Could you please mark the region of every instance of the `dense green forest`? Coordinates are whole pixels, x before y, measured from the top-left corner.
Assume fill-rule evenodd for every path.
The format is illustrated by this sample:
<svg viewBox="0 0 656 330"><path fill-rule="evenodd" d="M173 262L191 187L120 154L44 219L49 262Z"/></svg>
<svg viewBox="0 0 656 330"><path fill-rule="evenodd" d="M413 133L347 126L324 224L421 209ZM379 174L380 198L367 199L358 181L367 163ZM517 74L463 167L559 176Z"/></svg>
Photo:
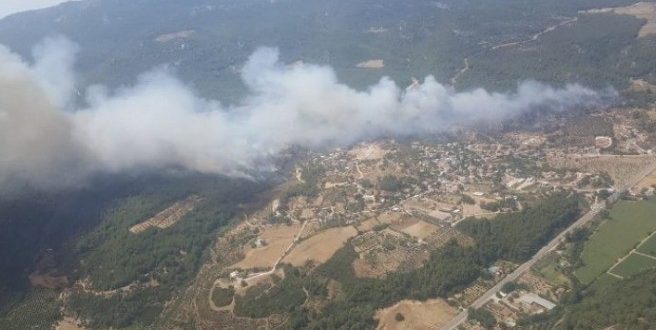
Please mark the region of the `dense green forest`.
<svg viewBox="0 0 656 330"><path fill-rule="evenodd" d="M519 212L499 214L493 220L470 218L458 223L458 229L475 239L483 260L490 261L501 259L518 262L526 260L532 256L553 237L577 218L581 210L581 199L569 192L558 192L549 196L534 206Z"/></svg>
<svg viewBox="0 0 656 330"><path fill-rule="evenodd" d="M644 77L653 82L653 39L634 40L642 21L627 16L611 15L582 15L580 10L629 5L635 0L573 0L569 1L517 0L467 1L457 0L430 1L357 0L322 1L318 0L262 1L191 0L182 2L170 0L146 0L142 1L122 1L119 7L111 1L74 2L44 11L13 16L0 21L0 41L25 56L29 56L33 45L46 36L62 33L81 45L79 68L85 85L100 83L114 87L135 81L137 74L166 63L205 96L217 97L236 102L245 91L237 70L255 49L262 46L279 47L283 62L290 63L299 60L309 63L327 64L335 68L341 80L356 88L363 88L377 81L383 76L389 76L402 86L410 83L412 77L422 78L432 73L440 82L447 83L464 67L463 58L470 58L470 67L455 84L461 89L482 86L498 90L516 87L517 80L536 79L553 83L578 82L604 87L608 84L625 85L628 77ZM525 40L549 27L578 16L579 20L537 40L518 47L492 49L494 45ZM370 59L383 59L385 66L378 70L356 68L356 64ZM181 31L194 31L185 38L174 38L166 42L158 41L157 37Z"/></svg>

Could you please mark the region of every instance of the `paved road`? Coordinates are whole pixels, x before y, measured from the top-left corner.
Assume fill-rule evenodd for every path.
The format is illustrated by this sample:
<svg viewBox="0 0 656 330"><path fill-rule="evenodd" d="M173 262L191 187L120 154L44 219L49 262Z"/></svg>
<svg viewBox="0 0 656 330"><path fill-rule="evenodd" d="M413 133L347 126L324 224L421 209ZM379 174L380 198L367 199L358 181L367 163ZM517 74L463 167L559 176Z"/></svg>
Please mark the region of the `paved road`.
<svg viewBox="0 0 656 330"><path fill-rule="evenodd" d="M498 292L504 284L517 280L521 275L527 271L540 259L556 247L564 239L567 234L575 229L580 227L592 220L597 213L605 208L605 203L598 203L593 205L590 211L585 214L557 236L540 250L529 260L520 266L514 271L499 282L493 287L487 291L470 305L469 307L480 308ZM647 176L652 172L656 170L656 162L655 162L639 173L625 185L621 187L606 200L610 203L613 203L619 199L623 193L640 182L643 178ZM460 313L448 323L442 327L442 329L449 330L455 329L467 319L467 310Z"/></svg>

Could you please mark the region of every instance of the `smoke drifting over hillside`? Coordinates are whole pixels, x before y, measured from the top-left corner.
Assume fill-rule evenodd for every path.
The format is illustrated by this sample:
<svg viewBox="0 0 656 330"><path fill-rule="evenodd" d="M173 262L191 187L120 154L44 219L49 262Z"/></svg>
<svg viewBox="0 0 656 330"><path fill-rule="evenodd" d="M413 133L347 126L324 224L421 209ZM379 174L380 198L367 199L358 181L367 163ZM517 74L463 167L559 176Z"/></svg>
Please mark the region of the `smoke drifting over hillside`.
<svg viewBox="0 0 656 330"><path fill-rule="evenodd" d="M429 76L422 83L405 91L386 77L365 91L357 91L339 82L333 70L327 66L307 65L287 66L279 62L277 50L261 48L251 56L242 69L242 78L250 91L249 96L237 105L225 106L216 101L200 98L187 86L165 71L157 70L142 75L135 85L108 92L104 87L92 87L86 92L88 107L74 110L70 101L75 90L73 66L76 46L63 39L50 39L35 48L33 64L28 63L4 48L0 48L0 186L26 185L45 188L73 184L92 174L180 168L206 173L237 175L255 171L271 157L291 145L310 147L329 145L346 145L363 139L390 135L429 134L492 120L504 120L538 107L561 111L578 106L599 104L606 96L575 84L558 90L535 82L522 83L515 92L507 94L491 93L481 89L456 94Z"/></svg>

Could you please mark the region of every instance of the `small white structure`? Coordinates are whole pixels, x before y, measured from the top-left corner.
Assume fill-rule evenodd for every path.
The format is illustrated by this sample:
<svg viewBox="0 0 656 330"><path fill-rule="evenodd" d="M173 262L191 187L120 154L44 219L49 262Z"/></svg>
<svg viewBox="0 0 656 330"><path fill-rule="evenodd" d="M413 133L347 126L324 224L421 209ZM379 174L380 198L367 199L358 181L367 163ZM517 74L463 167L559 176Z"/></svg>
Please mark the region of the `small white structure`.
<svg viewBox="0 0 656 330"><path fill-rule="evenodd" d="M525 304L529 306L533 305L537 305L547 310L552 310L557 305L548 300L541 297L534 293L525 293L518 298L516 299L520 302Z"/></svg>

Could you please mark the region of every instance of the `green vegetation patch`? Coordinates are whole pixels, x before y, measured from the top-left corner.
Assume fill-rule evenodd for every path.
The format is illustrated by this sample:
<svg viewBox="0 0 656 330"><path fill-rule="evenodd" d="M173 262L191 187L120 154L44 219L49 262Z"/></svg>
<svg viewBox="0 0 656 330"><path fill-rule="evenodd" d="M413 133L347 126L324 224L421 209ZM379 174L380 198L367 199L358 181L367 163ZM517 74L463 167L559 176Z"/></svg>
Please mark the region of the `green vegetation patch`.
<svg viewBox="0 0 656 330"><path fill-rule="evenodd" d="M626 278L656 267L656 259L645 256L638 254L633 253L624 260L622 262L611 269L611 272Z"/></svg>
<svg viewBox="0 0 656 330"><path fill-rule="evenodd" d="M212 295L212 299L214 303L217 307L221 307L229 305L232 303L235 291L233 287L227 288L214 288Z"/></svg>
<svg viewBox="0 0 656 330"><path fill-rule="evenodd" d="M653 216L656 212L656 199L636 202L630 201L622 201L615 205L611 211L608 220L604 221L585 245L582 253L582 257L584 266L576 270L575 274L582 283L588 284L612 266L616 261L627 253L646 236L656 229L656 220Z"/></svg>
<svg viewBox="0 0 656 330"><path fill-rule="evenodd" d="M576 196L570 196L565 192L552 194L533 207L514 213L500 214L494 220L472 218L466 219L458 224L458 229L475 239L479 250L486 263L490 263L500 259L518 262L526 260L532 256L553 237L576 219L580 213L579 200Z"/></svg>
<svg viewBox="0 0 656 330"><path fill-rule="evenodd" d="M234 311L236 315L257 318L266 317L275 314L290 312L305 302L306 296L303 290L303 279L298 269L290 267L285 268L285 278L281 280L279 279L273 285L267 284L257 285L248 289L243 297L239 295L235 295L235 306Z"/></svg>
<svg viewBox="0 0 656 330"><path fill-rule="evenodd" d="M68 306L78 315L83 319L87 321L87 325L93 328L101 329L116 328L122 328L137 324L147 325L155 322L168 298L169 294L168 290L157 288L147 288L149 289L140 290L127 294L115 294L111 296L105 297L93 293L79 292L75 292L69 297Z"/></svg>
<svg viewBox="0 0 656 330"><path fill-rule="evenodd" d="M537 272L545 279L552 284L559 286L566 287L570 287L570 282L566 275L565 275L557 269L557 265L554 263L550 263L537 270L539 271Z"/></svg>

